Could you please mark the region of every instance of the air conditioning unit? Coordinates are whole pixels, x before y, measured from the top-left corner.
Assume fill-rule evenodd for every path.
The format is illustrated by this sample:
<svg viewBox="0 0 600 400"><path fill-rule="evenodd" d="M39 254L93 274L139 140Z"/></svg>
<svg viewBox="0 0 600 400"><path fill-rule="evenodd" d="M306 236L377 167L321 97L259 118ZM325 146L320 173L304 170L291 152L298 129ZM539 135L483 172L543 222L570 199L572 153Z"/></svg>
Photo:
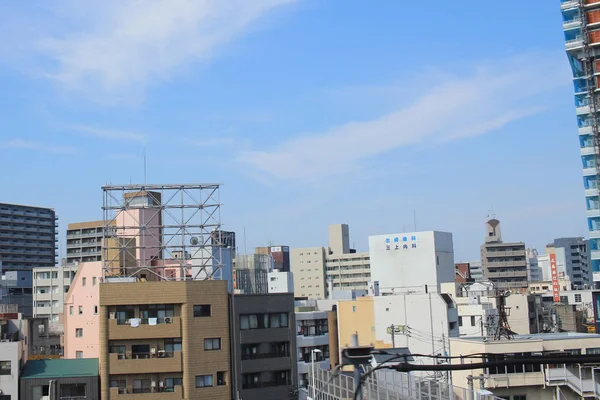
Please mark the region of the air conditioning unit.
<svg viewBox="0 0 600 400"><path fill-rule="evenodd" d="M172 318L170 317L165 317L164 320L164 322L168 324L172 323Z"/></svg>

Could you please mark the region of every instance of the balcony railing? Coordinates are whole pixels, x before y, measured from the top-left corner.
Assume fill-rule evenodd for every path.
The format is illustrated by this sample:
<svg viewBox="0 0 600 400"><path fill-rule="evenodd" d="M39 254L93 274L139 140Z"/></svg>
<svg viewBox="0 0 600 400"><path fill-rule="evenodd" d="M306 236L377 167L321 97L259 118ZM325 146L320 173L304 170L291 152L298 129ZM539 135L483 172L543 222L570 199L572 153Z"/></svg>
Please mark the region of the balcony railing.
<svg viewBox="0 0 600 400"><path fill-rule="evenodd" d="M244 383L242 386L243 389L249 389L264 388L289 385L291 384L289 380L279 380L281 381L264 382L248 383Z"/></svg>
<svg viewBox="0 0 600 400"><path fill-rule="evenodd" d="M125 354L121 353L117 353L117 359L121 360L128 359L139 359L162 358L173 358L175 353L176 352L170 351L160 350L154 353L138 353L140 352L132 353L127 353Z"/></svg>
<svg viewBox="0 0 600 400"><path fill-rule="evenodd" d="M291 353L287 352L273 352L272 353L268 353L246 354L242 354L242 360L248 360L263 359L276 358L289 357Z"/></svg>

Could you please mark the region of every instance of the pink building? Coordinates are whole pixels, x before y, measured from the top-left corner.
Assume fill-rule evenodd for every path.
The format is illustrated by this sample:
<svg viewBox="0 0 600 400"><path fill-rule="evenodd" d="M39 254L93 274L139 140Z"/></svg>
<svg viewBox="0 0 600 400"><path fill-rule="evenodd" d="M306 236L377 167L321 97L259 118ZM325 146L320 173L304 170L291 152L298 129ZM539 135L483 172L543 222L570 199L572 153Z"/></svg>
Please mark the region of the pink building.
<svg viewBox="0 0 600 400"><path fill-rule="evenodd" d="M68 292L65 302L63 318L64 324L64 358L70 359L79 358L99 358L100 354L99 339L99 319L98 315L99 299L99 286L102 275L102 261L81 263Z"/></svg>

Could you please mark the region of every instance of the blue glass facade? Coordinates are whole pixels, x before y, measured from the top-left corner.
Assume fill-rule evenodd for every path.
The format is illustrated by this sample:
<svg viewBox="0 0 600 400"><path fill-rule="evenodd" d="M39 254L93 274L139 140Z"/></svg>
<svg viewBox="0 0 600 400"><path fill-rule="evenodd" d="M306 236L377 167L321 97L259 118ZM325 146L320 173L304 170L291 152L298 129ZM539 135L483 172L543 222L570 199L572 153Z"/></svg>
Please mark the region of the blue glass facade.
<svg viewBox="0 0 600 400"><path fill-rule="evenodd" d="M563 26L567 56L573 75L574 100L580 147L587 218L589 234L590 265L596 285L600 285L600 206L598 180L600 173L600 167L598 153L600 147L597 139L599 131L598 117L593 116L598 114L598 78L600 74L600 0L561 0L561 8L563 19Z"/></svg>

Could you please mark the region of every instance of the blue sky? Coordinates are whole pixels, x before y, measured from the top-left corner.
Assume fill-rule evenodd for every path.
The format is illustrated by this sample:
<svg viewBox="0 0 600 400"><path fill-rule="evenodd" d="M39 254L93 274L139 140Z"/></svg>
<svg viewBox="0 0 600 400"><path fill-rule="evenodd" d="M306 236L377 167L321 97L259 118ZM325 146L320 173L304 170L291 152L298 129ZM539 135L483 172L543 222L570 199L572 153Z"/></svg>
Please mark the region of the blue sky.
<svg viewBox="0 0 600 400"><path fill-rule="evenodd" d="M489 2L432 0L427 2L380 1L376 4L335 0L242 0L220 1L196 0L40 1L1 3L0 11L0 201L50 206L58 211L62 230L70 222L101 218L101 184L143 181L143 148L147 150L149 183L222 182L223 226L241 233L246 228L248 248L272 242L296 247L326 244L329 223L349 223L355 247L366 251L368 235L413 230L413 211L417 215L417 230L433 229L453 232L456 261L477 259L490 208L503 223L504 240L521 240L538 249L555 237L586 235L585 210L571 79L564 48L559 1L542 0Z"/></svg>

